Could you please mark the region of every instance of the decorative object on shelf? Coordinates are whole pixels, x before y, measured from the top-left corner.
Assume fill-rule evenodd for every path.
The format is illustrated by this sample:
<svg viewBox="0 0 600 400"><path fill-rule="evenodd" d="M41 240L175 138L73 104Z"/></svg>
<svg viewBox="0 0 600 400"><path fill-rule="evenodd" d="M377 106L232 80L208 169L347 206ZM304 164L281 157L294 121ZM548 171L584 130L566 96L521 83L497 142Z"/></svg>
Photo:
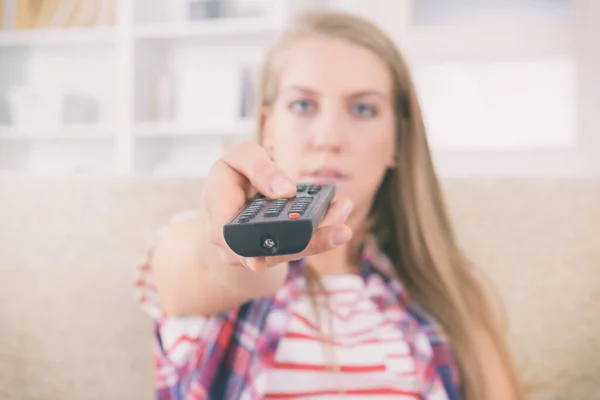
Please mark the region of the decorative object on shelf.
<svg viewBox="0 0 600 400"><path fill-rule="evenodd" d="M189 0L188 6L189 20L194 21L219 18L245 18L265 16L270 6L269 1L263 0Z"/></svg>
<svg viewBox="0 0 600 400"><path fill-rule="evenodd" d="M240 104L240 118L253 118L255 110L256 82L256 70L251 67L242 68L241 75L241 88L240 93L241 97Z"/></svg>
<svg viewBox="0 0 600 400"><path fill-rule="evenodd" d="M62 103L62 116L61 121L63 125L84 124L97 124L100 120L101 108L99 102L91 96L80 92L67 92L64 96Z"/></svg>
<svg viewBox="0 0 600 400"><path fill-rule="evenodd" d="M0 5L0 30L30 30L56 28L114 25L116 20L116 0L1 0Z"/></svg>
<svg viewBox="0 0 600 400"><path fill-rule="evenodd" d="M51 133L69 125L90 125L100 121L101 108L98 101L91 96L84 93L73 91L64 93L56 88L44 87L22 86L10 90L7 95L8 105L8 123L18 131L32 129L38 132L46 132Z"/></svg>
<svg viewBox="0 0 600 400"><path fill-rule="evenodd" d="M10 122L14 127L19 128L45 127L50 128L61 126L62 93L47 88L22 86L14 88L8 92L7 99L8 98Z"/></svg>
<svg viewBox="0 0 600 400"><path fill-rule="evenodd" d="M219 18L226 14L226 3L222 0L190 0L188 6L189 20L194 21L206 19Z"/></svg>

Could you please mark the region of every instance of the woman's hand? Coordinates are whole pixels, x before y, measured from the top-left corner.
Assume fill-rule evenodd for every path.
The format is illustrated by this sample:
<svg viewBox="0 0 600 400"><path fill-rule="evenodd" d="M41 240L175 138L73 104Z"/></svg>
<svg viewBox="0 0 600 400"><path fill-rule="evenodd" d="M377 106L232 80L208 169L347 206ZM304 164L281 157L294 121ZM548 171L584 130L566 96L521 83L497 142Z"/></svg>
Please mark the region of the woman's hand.
<svg viewBox="0 0 600 400"><path fill-rule="evenodd" d="M332 204L305 250L295 255L249 258L244 258L234 253L226 244L223 234L223 226L231 220L246 204L247 186L248 184L268 198L282 198L295 196L296 185L270 158L265 149L253 142L246 142L237 146L214 164L202 188L201 206L205 219L207 232L206 236L211 244L217 246L223 263L234 265L243 265L256 272L271 266L325 252L348 242L353 234L345 223L352 208L351 201L337 198Z"/></svg>

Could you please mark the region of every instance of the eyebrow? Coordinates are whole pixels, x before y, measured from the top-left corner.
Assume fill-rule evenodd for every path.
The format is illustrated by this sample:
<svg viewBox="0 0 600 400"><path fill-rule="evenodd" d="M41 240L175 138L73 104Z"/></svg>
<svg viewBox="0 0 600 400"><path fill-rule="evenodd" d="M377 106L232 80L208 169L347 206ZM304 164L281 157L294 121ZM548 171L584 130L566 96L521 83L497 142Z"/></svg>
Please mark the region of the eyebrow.
<svg viewBox="0 0 600 400"><path fill-rule="evenodd" d="M372 89L367 89L363 90L359 90L351 93L348 96L353 98L369 96L385 97L385 93L378 90ZM304 86L294 85L290 87L285 91L300 92L312 95L318 95L318 91L312 89Z"/></svg>

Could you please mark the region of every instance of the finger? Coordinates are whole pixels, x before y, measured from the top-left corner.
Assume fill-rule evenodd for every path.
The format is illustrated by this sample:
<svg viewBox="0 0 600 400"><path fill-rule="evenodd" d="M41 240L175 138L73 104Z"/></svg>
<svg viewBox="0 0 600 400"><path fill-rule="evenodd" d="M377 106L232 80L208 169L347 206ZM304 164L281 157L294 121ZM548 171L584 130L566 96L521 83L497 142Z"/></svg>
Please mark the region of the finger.
<svg viewBox="0 0 600 400"><path fill-rule="evenodd" d="M277 264L279 263L275 263L269 264L266 257L254 257L252 258L247 258L243 261L244 265L248 267L248 268L256 273L260 274L270 266L272 266ZM285 261L280 261L283 262Z"/></svg>
<svg viewBox="0 0 600 400"><path fill-rule="evenodd" d="M353 204L351 200L344 198L340 199L337 199L332 202L323 219L318 227L322 227L330 225L340 224L344 224L349 216L353 208Z"/></svg>
<svg viewBox="0 0 600 400"><path fill-rule="evenodd" d="M244 142L235 147L233 150L223 157L223 161L231 168L250 182L250 184L267 197L272 198L291 197L295 195L296 187L289 177L285 174L269 156L266 150L254 142Z"/></svg>
<svg viewBox="0 0 600 400"><path fill-rule="evenodd" d="M225 264L229 266L239 265L243 265L244 259L233 252L227 248L223 247L219 247L218 250L221 261Z"/></svg>
<svg viewBox="0 0 600 400"><path fill-rule="evenodd" d="M203 188L203 205L206 213L208 232L207 232L210 243L220 246L225 244L222 230L224 225L230 221L244 205L246 200L243 184L239 175L222 161L218 161L213 166Z"/></svg>

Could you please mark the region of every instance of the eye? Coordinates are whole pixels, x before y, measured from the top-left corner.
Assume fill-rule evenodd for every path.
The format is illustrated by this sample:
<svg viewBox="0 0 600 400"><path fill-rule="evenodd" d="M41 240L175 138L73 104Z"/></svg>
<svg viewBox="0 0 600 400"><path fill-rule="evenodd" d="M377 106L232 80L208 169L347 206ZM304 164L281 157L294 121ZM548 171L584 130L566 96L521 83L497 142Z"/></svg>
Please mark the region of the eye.
<svg viewBox="0 0 600 400"><path fill-rule="evenodd" d="M300 99L302 100L297 100L292 102L289 107L292 112L299 114L305 114L313 112L316 107L313 101L305 99Z"/></svg>
<svg viewBox="0 0 600 400"><path fill-rule="evenodd" d="M352 112L356 115L361 118L368 118L372 117L376 115L376 110L374 106L367 104L363 103L359 103L352 106Z"/></svg>

